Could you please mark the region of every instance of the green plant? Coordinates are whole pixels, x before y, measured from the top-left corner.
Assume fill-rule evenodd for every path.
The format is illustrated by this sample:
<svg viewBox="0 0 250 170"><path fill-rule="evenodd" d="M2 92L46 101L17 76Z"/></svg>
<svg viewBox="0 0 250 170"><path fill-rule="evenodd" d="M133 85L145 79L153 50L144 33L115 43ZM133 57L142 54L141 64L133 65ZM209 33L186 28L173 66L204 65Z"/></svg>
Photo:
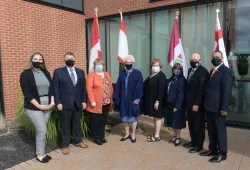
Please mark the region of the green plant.
<svg viewBox="0 0 250 170"><path fill-rule="evenodd" d="M54 107L52 110L50 118L47 125L47 140L50 141L55 141L59 139L60 139L60 120L59 111ZM30 120L26 115L24 109L24 97L21 97L17 104L17 111L16 109L17 115L17 121L19 121L24 128L24 131L29 135L27 136L35 137L36 132L33 124ZM88 135L89 131L89 116L83 112L82 111L81 128L82 135L84 138Z"/></svg>
<svg viewBox="0 0 250 170"><path fill-rule="evenodd" d="M237 101L235 97L233 96L230 97L230 101L229 105L233 107L235 107L237 103Z"/></svg>
<svg viewBox="0 0 250 170"><path fill-rule="evenodd" d="M248 73L249 64L248 61L248 53L247 55L241 54L243 55L238 55L237 58L237 67L239 75L243 78L243 76L247 75Z"/></svg>

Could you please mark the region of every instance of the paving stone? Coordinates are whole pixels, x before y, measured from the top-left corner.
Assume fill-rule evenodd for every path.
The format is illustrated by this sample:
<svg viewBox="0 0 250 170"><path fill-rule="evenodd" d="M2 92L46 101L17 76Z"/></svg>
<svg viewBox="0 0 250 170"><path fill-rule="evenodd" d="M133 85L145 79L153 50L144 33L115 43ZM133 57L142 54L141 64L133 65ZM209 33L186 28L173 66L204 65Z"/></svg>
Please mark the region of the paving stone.
<svg viewBox="0 0 250 170"><path fill-rule="evenodd" d="M133 144L128 140L124 142L120 142L120 139L124 133L122 124L112 127L110 134L107 138L108 143L101 146L95 144L90 141L87 141L89 148L85 149L80 148L70 145L70 149L71 151L69 155L62 155L60 148L52 152L48 153L53 159L47 164L41 164L34 159L26 161L27 167L37 170L43 169L54 170L93 170L97 169L106 170L151 170L155 169L160 170L236 170L248 170L250 166L250 131L236 128L228 128L228 139L229 147L228 158L226 161L216 164L208 162L210 157L203 157L196 154L192 154L188 153L188 149L181 146L176 147L172 144L167 142L171 139L171 132L167 128L163 128L161 134L162 140L159 142L154 142L150 143L146 141L148 135L150 135L154 132L153 123L153 119L146 117L141 117L139 123L145 133L137 135L137 142ZM182 131L181 135L182 137L182 143L190 140L188 129L188 127ZM204 144L205 149L207 149L208 143L208 138L206 132L206 140Z"/></svg>

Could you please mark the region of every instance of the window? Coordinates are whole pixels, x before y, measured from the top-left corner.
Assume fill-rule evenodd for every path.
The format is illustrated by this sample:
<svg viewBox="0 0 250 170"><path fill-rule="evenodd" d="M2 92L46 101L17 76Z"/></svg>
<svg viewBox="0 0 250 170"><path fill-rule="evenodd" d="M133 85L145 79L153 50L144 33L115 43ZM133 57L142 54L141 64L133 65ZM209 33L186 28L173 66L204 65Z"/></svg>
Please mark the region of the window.
<svg viewBox="0 0 250 170"><path fill-rule="evenodd" d="M130 54L132 54L135 58L135 68L140 70L142 73L144 79L145 79L149 76L150 70L150 65L149 67L150 59L150 46L149 19L149 14L144 14L140 15L136 15L127 17L123 17L126 25L126 32L128 41L129 53ZM109 66L108 70L111 72L111 76L114 83L116 83L116 81L119 75L119 66L117 58L118 54L118 45L120 25L120 18L115 18L107 21L108 23L109 28L107 34L108 39L107 44L108 51L107 55L110 59Z"/></svg>
<svg viewBox="0 0 250 170"><path fill-rule="evenodd" d="M211 53L212 53L214 49L214 45L215 37L214 39L215 31L216 17L216 13L215 11L217 8L220 9L219 17L221 26L223 29L223 12L222 3L213 3L215 4L210 4L191 7L183 8L181 10L181 35L183 46L184 51L187 61L186 63L189 65L189 58L191 57L192 53L198 53L201 55L202 61L203 66L205 66L209 71L212 67L211 60Z"/></svg>
<svg viewBox="0 0 250 170"><path fill-rule="evenodd" d="M33 2L41 4L48 5L53 7L57 7L59 8L71 10L77 12L81 12L82 14L83 10L83 0L25 0L28 1Z"/></svg>
<svg viewBox="0 0 250 170"><path fill-rule="evenodd" d="M167 60L172 30L175 18L175 12L178 10L176 9L172 10L168 10L155 12L152 13L152 58L156 58L161 60L163 64L162 72L163 71L169 79L170 76L171 78L172 72L171 67L167 62Z"/></svg>

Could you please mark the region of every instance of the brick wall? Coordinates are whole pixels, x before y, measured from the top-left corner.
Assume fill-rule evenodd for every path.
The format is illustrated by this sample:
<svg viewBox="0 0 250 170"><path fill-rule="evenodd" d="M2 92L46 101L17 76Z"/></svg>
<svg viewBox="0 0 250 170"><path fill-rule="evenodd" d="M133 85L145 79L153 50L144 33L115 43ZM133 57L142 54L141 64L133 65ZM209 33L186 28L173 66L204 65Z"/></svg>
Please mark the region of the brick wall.
<svg viewBox="0 0 250 170"><path fill-rule="evenodd" d="M158 7L172 5L184 3L189 2L198 1L196 0L166 0L157 2L149 3L149 0L84 0L84 4L85 12L86 19L92 18L94 13L93 9L97 6L99 10L98 15L100 16L104 16L118 14L118 10L120 9L124 12L129 12Z"/></svg>
<svg viewBox="0 0 250 170"><path fill-rule="evenodd" d="M0 0L0 22L1 24L0 29L2 73L3 77L3 87L5 111L6 119L8 120L15 119L15 112L16 104L21 94L19 83L19 76L26 65L29 57L32 53L37 51L42 53L44 55L48 69L52 73L55 68L64 66L63 57L64 52L71 51L75 53L77 62L76 66L85 69L86 57L85 46L85 17L82 15L66 11L45 6L23 1L24 0Z"/></svg>

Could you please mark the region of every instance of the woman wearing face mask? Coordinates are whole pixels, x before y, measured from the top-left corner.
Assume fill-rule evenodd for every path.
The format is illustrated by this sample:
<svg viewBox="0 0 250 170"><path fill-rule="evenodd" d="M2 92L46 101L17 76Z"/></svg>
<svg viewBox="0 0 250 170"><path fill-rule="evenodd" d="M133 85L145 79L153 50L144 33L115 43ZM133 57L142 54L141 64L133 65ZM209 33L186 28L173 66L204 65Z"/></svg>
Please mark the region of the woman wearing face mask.
<svg viewBox="0 0 250 170"><path fill-rule="evenodd" d="M135 61L134 57L132 55L128 55L124 60L125 67L126 69L121 72L118 78L116 85L114 94L114 98L116 105L119 105L120 111L120 115L121 119L124 123L125 132L125 136L119 141L125 141L128 139L130 139L132 143L136 143L136 138L135 133L137 124L137 120L140 113L140 103L143 93L143 80L141 72L138 70L133 68L133 65ZM132 128L132 132L130 136L129 124L131 124Z"/></svg>
<svg viewBox="0 0 250 170"><path fill-rule="evenodd" d="M95 72L91 72L88 76L86 82L86 89L88 96L88 100L86 110L92 114L92 133L94 141L97 145L102 145L103 143L107 143L106 139L105 138L105 127L107 119L108 113L113 110L112 109L112 104L113 92L112 81L110 77L109 73L103 71L104 64L103 60L102 60L98 58L94 61L94 68Z"/></svg>
<svg viewBox="0 0 250 170"><path fill-rule="evenodd" d="M172 128L173 130L173 137L171 141L176 146L180 145L180 137L181 129L185 128L186 127L185 118L185 107L184 103L185 99L186 83L185 77L183 75L183 68L181 64L177 63L173 66L172 72L173 70L173 76L168 80L166 84L167 98L167 113L165 119L165 125Z"/></svg>
<svg viewBox="0 0 250 170"><path fill-rule="evenodd" d="M45 154L45 147L47 128L47 123L49 119L51 113L51 109L54 105L54 99L51 82L51 78L50 74L46 69L45 62L42 54L38 53L33 53L29 59L28 68L23 71L20 76L20 84L24 97L24 104L25 112L28 117L34 125L36 129L36 151L37 161L42 163L46 163L53 158Z"/></svg>
<svg viewBox="0 0 250 170"><path fill-rule="evenodd" d="M154 117L155 132L152 136L148 136L148 142L152 142L159 141L161 140L160 136L161 122L162 117L163 119L164 113L163 104L163 100L165 89L166 76L165 75L161 70L162 66L162 62L158 59L153 59L151 62L151 66L152 70L151 75L145 80L144 85L143 102L143 106L144 114L149 116Z"/></svg>

